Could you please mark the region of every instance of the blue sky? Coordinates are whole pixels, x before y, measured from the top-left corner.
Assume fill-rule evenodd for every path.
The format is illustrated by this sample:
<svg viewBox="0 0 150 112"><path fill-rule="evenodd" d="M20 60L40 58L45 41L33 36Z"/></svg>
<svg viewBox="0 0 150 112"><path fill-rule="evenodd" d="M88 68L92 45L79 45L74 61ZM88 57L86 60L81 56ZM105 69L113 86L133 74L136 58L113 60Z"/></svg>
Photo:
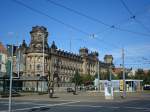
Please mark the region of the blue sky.
<svg viewBox="0 0 150 112"><path fill-rule="evenodd" d="M130 19L131 15L123 5L121 0L52 0L57 3L73 9L84 14L102 21L106 24L128 30L132 31L132 33L128 31L122 31L112 28L111 28L96 21L90 20L85 17L69 11L61 7L55 5L51 3L46 0L16 0L25 4L28 6L40 11L45 14L59 20L80 30L87 33L87 34L82 33L64 25L57 22L45 16L35 12L29 9L14 2L15 0L2 0L0 6L0 39L4 44L17 43L21 43L24 38L29 45L30 39L30 32L33 26L39 25L43 25L48 29L49 33L49 38L48 43L51 44L53 40L54 40L58 47L58 48L73 52L78 53L79 48L83 47L87 47L91 51L98 51L100 56L99 56L102 61L105 54L112 54L114 57L114 62L118 67L121 63L121 48L124 47L125 49L125 63L126 67L141 68L150 69L150 7L150 0L123 0L127 6L132 12L133 14L140 23L132 19ZM93 37L89 36L92 34L96 35ZM70 39L71 41L71 50L70 47Z"/></svg>

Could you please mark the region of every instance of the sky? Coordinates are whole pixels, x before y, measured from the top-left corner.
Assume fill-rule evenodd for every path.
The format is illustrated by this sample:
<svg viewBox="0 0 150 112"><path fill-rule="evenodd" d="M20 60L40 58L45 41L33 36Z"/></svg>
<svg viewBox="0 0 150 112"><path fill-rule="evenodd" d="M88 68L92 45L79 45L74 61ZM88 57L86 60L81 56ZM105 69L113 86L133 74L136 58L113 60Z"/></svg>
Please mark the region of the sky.
<svg viewBox="0 0 150 112"><path fill-rule="evenodd" d="M150 69L150 6L150 0L1 0L0 9L0 40L4 45L9 44L18 44L22 43L22 40L25 39L28 45L31 38L29 33L32 29L32 27L37 25L46 27L49 33L48 40L49 46L54 40L58 48L78 54L79 49L82 47L86 47L90 50L88 52L95 51L99 52L99 57L102 62L105 54L112 54L114 58L114 63L118 68L122 62L122 47L125 51L125 67L135 69L139 68Z"/></svg>

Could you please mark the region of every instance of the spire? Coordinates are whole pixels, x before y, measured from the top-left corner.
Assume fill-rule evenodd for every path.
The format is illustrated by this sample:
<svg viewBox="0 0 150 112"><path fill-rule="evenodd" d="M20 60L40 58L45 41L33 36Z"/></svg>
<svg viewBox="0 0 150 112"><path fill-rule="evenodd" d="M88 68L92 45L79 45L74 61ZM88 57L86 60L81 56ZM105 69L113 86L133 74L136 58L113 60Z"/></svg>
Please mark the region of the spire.
<svg viewBox="0 0 150 112"><path fill-rule="evenodd" d="M57 49L57 46L56 46L54 41L53 40L51 47L53 49Z"/></svg>
<svg viewBox="0 0 150 112"><path fill-rule="evenodd" d="M25 41L26 40L23 40L22 45L23 47L27 47L27 45Z"/></svg>

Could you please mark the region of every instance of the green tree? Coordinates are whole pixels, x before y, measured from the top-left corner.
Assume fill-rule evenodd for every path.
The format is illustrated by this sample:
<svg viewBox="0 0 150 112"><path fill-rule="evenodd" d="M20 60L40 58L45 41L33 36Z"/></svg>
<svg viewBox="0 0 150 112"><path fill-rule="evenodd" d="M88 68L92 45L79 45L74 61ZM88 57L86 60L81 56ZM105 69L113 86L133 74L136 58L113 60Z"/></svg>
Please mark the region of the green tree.
<svg viewBox="0 0 150 112"><path fill-rule="evenodd" d="M144 73L143 69L138 69L136 73L135 74L135 79L143 80L144 78Z"/></svg>
<svg viewBox="0 0 150 112"><path fill-rule="evenodd" d="M92 84L95 78L95 77L89 74L86 75L86 74L82 76L83 83L86 85Z"/></svg>
<svg viewBox="0 0 150 112"><path fill-rule="evenodd" d="M150 69L147 74L145 74L143 81L144 84L150 84Z"/></svg>
<svg viewBox="0 0 150 112"><path fill-rule="evenodd" d="M82 83L82 77L80 75L78 71L76 71L73 78L72 77L72 81L75 85L75 93L73 94L76 94L76 92L78 85L81 85Z"/></svg>
<svg viewBox="0 0 150 112"><path fill-rule="evenodd" d="M109 80L109 75L110 75L108 70L105 72L101 72L100 75L100 79L103 80Z"/></svg>
<svg viewBox="0 0 150 112"><path fill-rule="evenodd" d="M82 78L79 73L80 72L76 71L73 78L72 77L72 82L76 84L74 85L81 85L82 83Z"/></svg>

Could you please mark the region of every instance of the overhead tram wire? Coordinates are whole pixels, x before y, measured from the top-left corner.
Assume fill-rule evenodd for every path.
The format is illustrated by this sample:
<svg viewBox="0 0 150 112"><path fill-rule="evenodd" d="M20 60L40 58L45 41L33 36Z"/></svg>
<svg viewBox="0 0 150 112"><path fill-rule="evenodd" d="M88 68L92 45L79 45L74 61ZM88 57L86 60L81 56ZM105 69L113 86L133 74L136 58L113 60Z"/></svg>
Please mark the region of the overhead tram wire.
<svg viewBox="0 0 150 112"><path fill-rule="evenodd" d="M65 9L69 11L77 14L81 16L89 19L93 21L95 21L99 23L104 25L105 26L110 27L110 25L105 23L102 21L98 19L92 17L83 13L73 9L65 6L56 2L55 2L52 0L47 0L48 2L54 5Z"/></svg>
<svg viewBox="0 0 150 112"><path fill-rule="evenodd" d="M76 28L73 26L65 23L55 18L48 15L47 14L40 11L25 4L16 0L13 0L14 2L28 9L32 10L32 11L44 16L48 17L48 18L57 22L65 26L73 29L74 30L89 36L89 34L88 33ZM111 43L109 43L107 42L102 39L98 39L99 42L103 41L103 42L107 44L107 45ZM114 46L112 43L111 46ZM115 47L116 47L116 46L115 45ZM106 47L105 48L106 50ZM117 48L118 48L118 47L117 46Z"/></svg>
<svg viewBox="0 0 150 112"><path fill-rule="evenodd" d="M144 8L144 10L139 10L141 11L135 12L134 16L135 15L137 17L142 15L146 12L149 11L149 6L145 7L147 8ZM131 20L131 17L130 17L128 18L127 18L123 20L121 20L121 21L114 24L114 26L120 26L125 23ZM106 28L105 30L97 32L94 33L96 34L101 34L112 29L113 28ZM141 34L140 33L140 35L141 35ZM147 36L147 35L146 34L146 36ZM149 36L149 35L148 34L148 36Z"/></svg>
<svg viewBox="0 0 150 112"><path fill-rule="evenodd" d="M104 25L107 26L106 30L113 29L119 30L122 31L136 34L148 37L150 37L150 34L148 34L140 32L132 31L127 29L123 29L118 27L115 26L117 25L111 25L107 24L100 20L90 16L78 11L71 8L67 7L64 5L58 3L52 0L47 0L48 2L54 5L65 9L69 11L77 14L88 19L96 22ZM99 41L102 41L106 43L103 39L95 38L96 39ZM112 45L112 44L109 43L109 45ZM116 47L116 45L113 45L114 46ZM130 19L131 18L127 19L130 20Z"/></svg>
<svg viewBox="0 0 150 112"><path fill-rule="evenodd" d="M100 20L87 15L83 13L73 9L65 6L65 5L60 4L52 0L46 0L56 6L63 8L71 12L75 13L88 19L99 23L104 25L107 26L107 29L105 30L114 29L122 31L136 34L148 37L150 37L150 34L141 33L141 32L132 31L127 29L123 29L118 27L115 26L117 25L111 25L107 24ZM108 44L110 45L120 49L121 48L111 43ZM107 42L102 39L96 38L95 39L99 41L103 41L105 43Z"/></svg>
<svg viewBox="0 0 150 112"><path fill-rule="evenodd" d="M17 0L11 0L18 4L28 9L32 10L32 11L44 16L45 16L52 20L65 26L79 32L86 35L88 35L90 34L78 28L64 22L54 17L50 16L47 14L41 11L31 7L25 4L24 3Z"/></svg>
<svg viewBox="0 0 150 112"><path fill-rule="evenodd" d="M120 21L121 21L114 24L114 26L121 26L122 24L129 22L131 20L131 17L125 19ZM143 15L147 11L149 10L149 7L146 7L144 10L141 10L141 11L135 12L135 15L137 17ZM112 28L107 28L105 30L102 31L99 31L99 32L95 32L95 34L101 34L112 29ZM149 35L146 35L146 36L149 36ZM142 35L141 33L140 35ZM136 33L136 32L133 32ZM112 26L113 27L113 26ZM144 34L145 35L145 34Z"/></svg>
<svg viewBox="0 0 150 112"><path fill-rule="evenodd" d="M81 30L71 25L65 23L55 18L50 16L45 13L43 13L43 12L29 6L23 3L16 0L13 0L14 2L28 9L32 10L32 11L44 16L45 16L52 20L61 24L65 26L73 29L74 30L89 36L89 34L88 33ZM116 47L116 45L112 44L111 44L107 42L102 39L97 39L100 43L102 41L108 45L108 44L113 46ZM120 47L117 46L117 48L121 49L120 48Z"/></svg>
<svg viewBox="0 0 150 112"><path fill-rule="evenodd" d="M133 13L129 8L126 3L122 0L120 0L122 4L131 16L130 18L134 20L135 20L135 22L139 24L141 26L148 32L150 32L150 29L149 29L140 21L136 18L135 14L133 14Z"/></svg>
<svg viewBox="0 0 150 112"><path fill-rule="evenodd" d="M14 2L32 11L44 16L48 17L49 19L61 24L69 28L73 28L72 29L81 33L87 36L90 36L90 34L81 30L81 29L75 27L60 20L51 16L50 16L47 14L34 8L27 5L22 2L21 2L17 0L11 0ZM107 42L102 39L96 39L100 42L102 42L102 41L108 45L110 45L120 49L119 47L111 43L111 44Z"/></svg>
<svg viewBox="0 0 150 112"><path fill-rule="evenodd" d="M57 22L65 26L73 29L74 30L84 34L88 36L89 36L89 33L83 31L69 24L67 24L53 17L48 15L45 13L43 13L43 12L29 6L19 1L15 0L13 0L13 1L22 6L24 6L24 7L29 9L32 10L32 11L44 16L48 17L48 18ZM115 45L116 44L109 43L102 39L95 39L101 42L102 40L105 44L106 43L110 45L115 47L113 48L119 48L119 49L121 48Z"/></svg>
<svg viewBox="0 0 150 112"><path fill-rule="evenodd" d="M121 28L114 25L115 24L111 25L106 23L96 18L95 18L83 13L76 10L68 7L59 3L55 2L57 1L49 0L45 0L48 2L54 5L65 9L76 14L86 18L90 20L98 23L103 25L107 27L106 31L107 30L110 29L114 29L122 31L131 33L144 36L149 37L150 37L150 34L142 33L143 32L138 32L126 29Z"/></svg>

